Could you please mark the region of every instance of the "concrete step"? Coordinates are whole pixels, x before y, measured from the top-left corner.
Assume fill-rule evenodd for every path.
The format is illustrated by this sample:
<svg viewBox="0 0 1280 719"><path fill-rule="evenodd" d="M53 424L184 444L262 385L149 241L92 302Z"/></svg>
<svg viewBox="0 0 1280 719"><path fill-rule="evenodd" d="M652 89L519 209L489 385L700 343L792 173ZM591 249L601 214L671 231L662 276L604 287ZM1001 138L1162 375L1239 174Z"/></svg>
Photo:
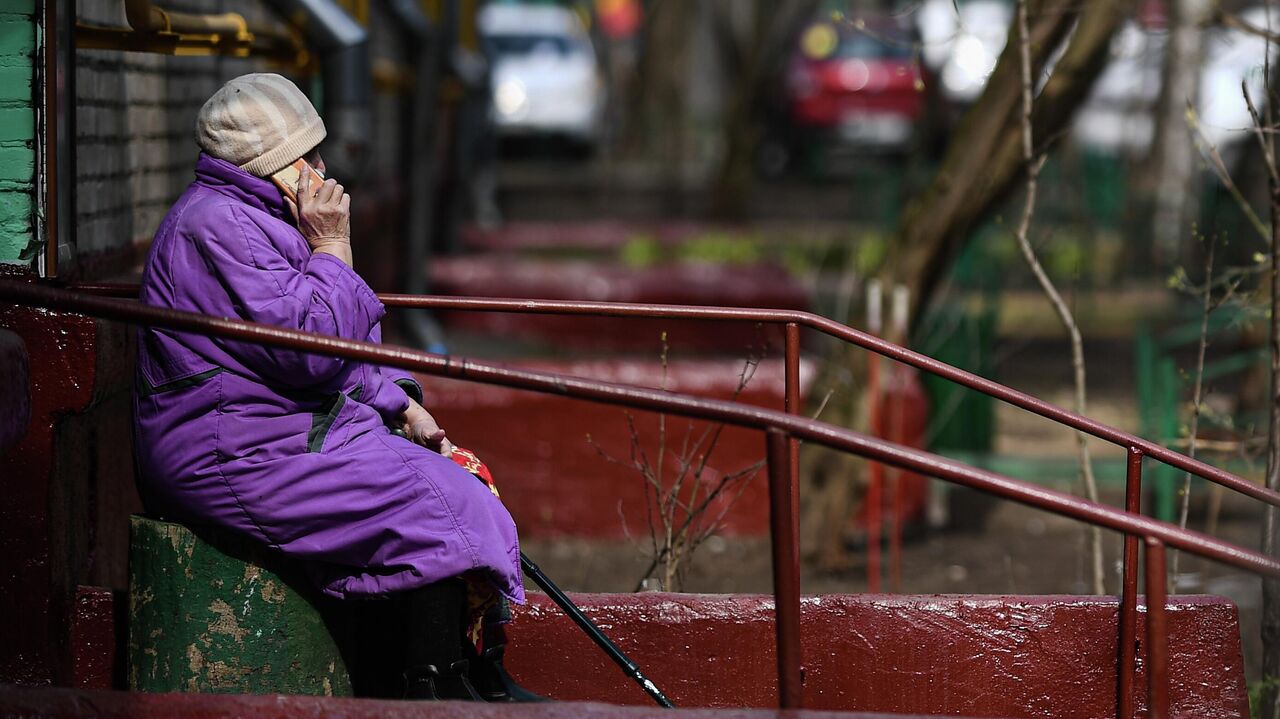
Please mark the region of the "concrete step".
<svg viewBox="0 0 1280 719"><path fill-rule="evenodd" d="M1115 716L1117 605L1115 598L1066 596L828 595L805 598L801 607L806 706L815 709L957 715L1106 718ZM391 680L380 687L381 696L393 696L398 674L392 663L375 664L400 655L403 633L394 601L342 602L316 597L297 566L216 531L195 533L179 525L135 517L131 569L129 666L130 688L151 691L344 695L369 684L369 671ZM767 596L644 593L575 596L582 607L679 707L771 707L776 703L772 602ZM1224 598L1175 595L1168 610L1172 716L1247 717L1236 607ZM650 700L541 594L515 612L507 663L517 679L533 690L561 700L647 705ZM528 716L561 716L565 711L533 709ZM1145 664L1141 630L1138 660ZM365 712L344 704L352 717ZM1137 687L1147 686L1139 666Z"/></svg>
<svg viewBox="0 0 1280 719"><path fill-rule="evenodd" d="M458 702L418 702L284 695L239 695L149 694L131 692L0 685L0 711L5 716L50 719L223 719L513 719L670 719L672 711L655 707L627 707L596 703L559 703L520 705ZM692 719L779 719L779 711L762 709L716 710L708 709L682 709L678 715ZM786 712L787 719L926 719L920 716L815 711Z"/></svg>
<svg viewBox="0 0 1280 719"><path fill-rule="evenodd" d="M724 306L807 310L810 293L782 267L771 264L728 266L706 263L668 263L636 268L616 261L535 259L490 254L434 259L428 268L432 292L443 295ZM654 319L630 319L479 312L439 312L440 318L447 328L510 339L546 341L560 347L642 351L658 355L663 332L674 351L693 350L745 356L749 349L766 343L781 348L781 327L756 327L753 323Z"/></svg>
<svg viewBox="0 0 1280 719"><path fill-rule="evenodd" d="M801 625L804 665L805 706L812 709L996 717L1069 717L1081 719L1115 719L1118 607L1116 597L1001 595L859 595L808 596L803 599ZM575 600L677 705L715 707L772 706L776 701L773 603L769 596L641 593L577 595ZM1248 717L1236 606L1219 596L1173 596L1168 607L1172 717ZM567 701L606 697L611 701L642 705L648 699L540 594L514 616L509 664L529 688ZM1145 716L1145 608L1139 598L1138 716Z"/></svg>

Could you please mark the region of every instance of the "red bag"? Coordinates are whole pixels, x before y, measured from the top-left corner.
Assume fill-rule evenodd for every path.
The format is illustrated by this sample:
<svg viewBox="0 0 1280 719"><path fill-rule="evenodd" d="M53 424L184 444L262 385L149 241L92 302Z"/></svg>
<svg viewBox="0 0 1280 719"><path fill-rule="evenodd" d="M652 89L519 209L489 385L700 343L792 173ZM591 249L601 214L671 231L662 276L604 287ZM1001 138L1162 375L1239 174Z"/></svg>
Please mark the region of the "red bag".
<svg viewBox="0 0 1280 719"><path fill-rule="evenodd" d="M496 497L501 498L491 473L485 464L470 450L455 446L451 456L453 461L485 483Z"/></svg>

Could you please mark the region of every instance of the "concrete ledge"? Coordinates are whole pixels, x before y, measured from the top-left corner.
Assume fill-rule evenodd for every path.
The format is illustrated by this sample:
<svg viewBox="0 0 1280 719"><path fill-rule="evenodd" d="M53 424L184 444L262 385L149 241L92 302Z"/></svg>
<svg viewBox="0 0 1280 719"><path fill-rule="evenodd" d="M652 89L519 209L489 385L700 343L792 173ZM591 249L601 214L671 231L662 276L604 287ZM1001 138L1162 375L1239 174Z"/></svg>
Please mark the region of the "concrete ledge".
<svg viewBox="0 0 1280 719"><path fill-rule="evenodd" d="M812 709L996 717L1062 717L1107 719L1116 715L1117 600L1076 596L828 595L805 598L801 613L806 705ZM253 692L399 697L404 618L397 601L341 602L315 597L293 564L234 538L194 533L179 525L135 517L130 588L129 686L146 691ZM766 595L643 594L580 595L575 599L680 707L771 707L776 703L773 604ZM1174 596L1168 611L1172 716L1228 718L1247 716L1237 613L1231 602L1215 596ZM516 611L508 662L513 674L534 690L563 701L599 701L650 706L650 700L541 594ZM1145 705L1145 638L1139 633L1138 709Z"/></svg>
<svg viewBox="0 0 1280 719"><path fill-rule="evenodd" d="M807 708L981 716L1114 718L1116 701L1117 600L1074 596L832 595L804 599L802 624ZM679 706L772 706L776 701L772 600L764 596L658 594L582 595L574 598ZM1219 597L1180 596L1172 598L1169 613L1173 716L1228 718L1248 716L1236 607ZM516 613L508 662L514 675L535 690L563 700L602 700L644 705L649 699L544 597L539 595ZM1145 710L1146 675L1138 667L1139 711ZM1140 630L1139 664L1145 664L1145 640Z"/></svg>
<svg viewBox="0 0 1280 719"><path fill-rule="evenodd" d="M458 702L417 702L275 695L226 695L152 694L112 691L30 688L0 685L0 715L8 717L39 717L43 719L77 719L91 717L105 719L148 718L181 719L490 719L649 719L670 718L671 711L656 707L626 707L586 703L557 703L534 705L491 704ZM887 715L814 711L784 712L772 710L695 710L683 710L680 716L698 719L891 719ZM908 716L893 715L893 719L914 719Z"/></svg>

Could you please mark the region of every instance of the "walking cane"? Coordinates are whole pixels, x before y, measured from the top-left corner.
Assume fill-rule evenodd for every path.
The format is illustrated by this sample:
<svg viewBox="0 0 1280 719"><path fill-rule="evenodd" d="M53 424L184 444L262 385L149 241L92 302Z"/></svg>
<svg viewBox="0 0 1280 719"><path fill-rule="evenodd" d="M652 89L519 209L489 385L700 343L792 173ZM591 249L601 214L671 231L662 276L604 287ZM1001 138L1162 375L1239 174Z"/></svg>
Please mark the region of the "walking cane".
<svg viewBox="0 0 1280 719"><path fill-rule="evenodd" d="M566 615L578 625L596 645L632 679L660 706L667 708L676 708L663 693L650 679L646 677L636 663L626 656L568 597L555 583L551 581L530 558L521 551L520 558L523 572L548 595Z"/></svg>
<svg viewBox="0 0 1280 719"><path fill-rule="evenodd" d="M555 583L551 581L530 558L521 551L520 556L522 571L544 591L561 610L615 663L632 679L660 706L666 708L676 707L649 678L645 676L637 664L623 653L621 649L608 638L568 597ZM407 435L402 429L392 427L391 433L406 439Z"/></svg>

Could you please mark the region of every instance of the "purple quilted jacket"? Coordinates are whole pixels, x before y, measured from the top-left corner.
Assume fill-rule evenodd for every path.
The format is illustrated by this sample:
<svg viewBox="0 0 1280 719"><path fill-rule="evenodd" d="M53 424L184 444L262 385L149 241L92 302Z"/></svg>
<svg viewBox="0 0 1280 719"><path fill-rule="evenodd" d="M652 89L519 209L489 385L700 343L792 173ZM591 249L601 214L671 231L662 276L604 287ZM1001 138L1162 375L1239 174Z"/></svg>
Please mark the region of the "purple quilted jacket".
<svg viewBox="0 0 1280 719"><path fill-rule="evenodd" d="M421 389L408 373L385 367L161 329L141 330L135 396L135 432L141 493L149 510L186 523L220 526L241 533L304 561L321 590L337 597L374 596L410 589L476 569L486 573L505 597L523 601L516 528L508 512L486 487L449 460L390 433L385 426L407 407L407 394L421 399ZM140 299L148 304L271 324L345 338L378 342L385 308L354 270L328 254L312 254L290 217L274 184L202 153L196 165L196 178L167 214L157 231L144 272Z"/></svg>

